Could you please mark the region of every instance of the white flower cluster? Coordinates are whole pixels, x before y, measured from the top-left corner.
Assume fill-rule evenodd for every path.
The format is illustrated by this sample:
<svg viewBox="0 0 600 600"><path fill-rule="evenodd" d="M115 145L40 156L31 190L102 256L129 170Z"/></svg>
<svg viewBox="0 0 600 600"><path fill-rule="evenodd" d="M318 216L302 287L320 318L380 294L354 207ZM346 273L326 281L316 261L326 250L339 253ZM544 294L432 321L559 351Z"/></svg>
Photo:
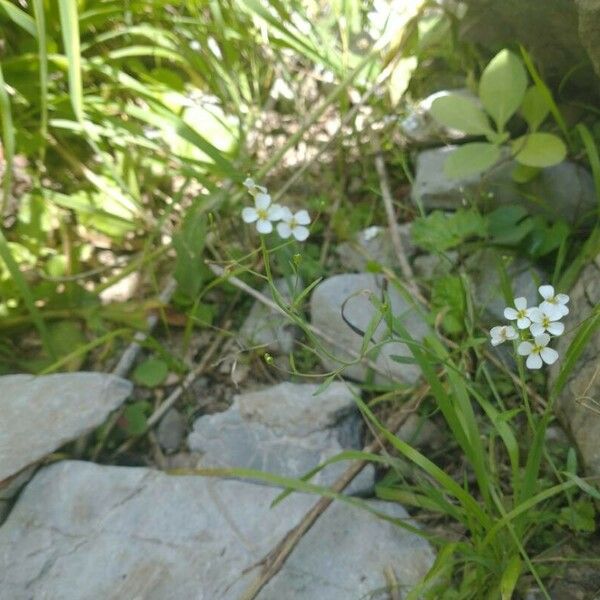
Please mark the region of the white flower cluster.
<svg viewBox="0 0 600 600"><path fill-rule="evenodd" d="M565 294L555 294L554 288L550 285L543 285L539 287L539 292L543 299L539 306L527 308L527 299L523 297L514 298L514 307L505 307L504 316L510 321L516 321L517 330L511 325L493 327L490 332L492 345L496 346L508 340L521 340L517 350L520 355L527 356L526 365L529 369L538 369L542 367L543 363L552 364L558 359L558 353L554 349L547 347L552 337L560 336L564 331L564 324L559 320L569 312L567 305L570 297Z"/></svg>
<svg viewBox="0 0 600 600"><path fill-rule="evenodd" d="M242 220L247 223L256 223L257 231L262 234L267 234L273 232L273 223L277 222L276 229L281 238L287 239L292 236L299 241L305 241L309 235L310 217L308 212L303 209L293 213L289 208L273 203L266 187L257 185L251 178L247 178L243 184L254 198L254 207L247 207L242 210Z"/></svg>

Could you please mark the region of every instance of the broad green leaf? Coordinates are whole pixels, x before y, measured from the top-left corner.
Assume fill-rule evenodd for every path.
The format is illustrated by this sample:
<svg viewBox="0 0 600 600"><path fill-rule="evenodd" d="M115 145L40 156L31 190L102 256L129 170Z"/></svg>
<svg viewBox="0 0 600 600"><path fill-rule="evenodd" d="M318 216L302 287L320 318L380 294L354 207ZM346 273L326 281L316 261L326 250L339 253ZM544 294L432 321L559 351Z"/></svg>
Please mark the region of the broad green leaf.
<svg viewBox="0 0 600 600"><path fill-rule="evenodd" d="M427 250L435 252L442 252L462 244L467 238L476 237L485 237L487 233L487 220L476 211L472 209L460 209L454 213L448 215L440 211L436 211L425 217L418 217L413 221L412 232L412 237L415 244Z"/></svg>
<svg viewBox="0 0 600 600"><path fill-rule="evenodd" d="M123 428L130 435L134 436L143 434L146 430L147 426L147 415L151 408L149 402L141 400L133 403L126 406L122 416L119 420L119 426Z"/></svg>
<svg viewBox="0 0 600 600"><path fill-rule="evenodd" d="M481 77L479 87L479 96L484 107L494 120L499 130L503 130L510 117L517 111L523 100L527 85L527 77L525 69L520 59L513 53L505 49L499 52L490 62L484 70Z"/></svg>
<svg viewBox="0 0 600 600"><path fill-rule="evenodd" d="M156 387L164 382L168 374L168 365L163 360L157 359L147 359L136 367L133 373L133 379L138 384L147 387Z"/></svg>
<svg viewBox="0 0 600 600"><path fill-rule="evenodd" d="M512 148L516 161L527 166L544 168L557 164L563 161L566 155L566 147L563 141L555 135L548 133L534 133L515 139L512 143Z"/></svg>
<svg viewBox="0 0 600 600"><path fill-rule="evenodd" d="M532 167L525 165L521 164L517 164L514 168L511 173L511 178L517 183L527 183L535 178L539 174L540 170L538 167Z"/></svg>
<svg viewBox="0 0 600 600"><path fill-rule="evenodd" d="M448 157L444 165L444 172L448 178L459 179L468 177L483 172L495 164L501 156L501 152L499 147L490 143L480 142L475 142L466 144L455 149Z"/></svg>
<svg viewBox="0 0 600 600"><path fill-rule="evenodd" d="M464 132L473 135L487 135L493 133L488 119L484 111L480 109L472 99L458 94L450 94L436 99L432 104L430 111L435 120L444 126Z"/></svg>
<svg viewBox="0 0 600 600"><path fill-rule="evenodd" d="M87 342L86 338L82 331L81 325L76 321L59 321L48 325L48 327L54 352L58 358L70 355L74 349L84 346ZM74 356L70 359L64 367L67 371L75 371L80 368L85 359L85 353Z"/></svg>
<svg viewBox="0 0 600 600"><path fill-rule="evenodd" d="M548 115L550 111L550 107L548 103L546 95L536 86L530 86L527 90L521 106L520 112L532 131L535 131Z"/></svg>

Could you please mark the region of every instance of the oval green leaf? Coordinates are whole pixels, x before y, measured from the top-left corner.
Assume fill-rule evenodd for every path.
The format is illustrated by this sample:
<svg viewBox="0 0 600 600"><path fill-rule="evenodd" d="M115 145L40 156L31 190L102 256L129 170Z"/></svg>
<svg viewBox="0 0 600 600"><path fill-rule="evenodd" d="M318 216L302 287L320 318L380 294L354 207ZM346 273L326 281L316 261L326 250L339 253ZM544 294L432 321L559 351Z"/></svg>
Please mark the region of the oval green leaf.
<svg viewBox="0 0 600 600"><path fill-rule="evenodd" d="M454 179L458 179L468 177L483 172L495 164L500 157L501 152L499 147L490 143L480 142L476 142L462 145L451 153L448 157L444 165L444 171L447 177Z"/></svg>
<svg viewBox="0 0 600 600"><path fill-rule="evenodd" d="M527 90L521 106L521 113L531 130L535 131L545 119L550 111L550 107L547 101L547 98L542 91L535 86L531 86Z"/></svg>
<svg viewBox="0 0 600 600"><path fill-rule="evenodd" d="M534 133L515 139L512 143L512 148L516 161L524 165L543 168L554 165L563 161L567 151L564 142L558 137L549 133Z"/></svg>
<svg viewBox="0 0 600 600"><path fill-rule="evenodd" d="M494 120L499 130L503 129L510 118L517 110L523 101L527 86L527 77L525 69L520 59L514 54L507 50L502 50L492 59L483 72L479 86L479 96L484 107Z"/></svg>
<svg viewBox="0 0 600 600"><path fill-rule="evenodd" d="M155 387L161 384L166 380L168 373L168 365L163 360L157 359L148 359L137 366L133 374L133 379L138 384L147 387Z"/></svg>
<svg viewBox="0 0 600 600"><path fill-rule="evenodd" d="M458 130L471 135L485 135L493 133L491 129L489 121L486 115L475 103L472 99L456 94L450 94L436 99L432 104L430 112L434 119L444 126Z"/></svg>

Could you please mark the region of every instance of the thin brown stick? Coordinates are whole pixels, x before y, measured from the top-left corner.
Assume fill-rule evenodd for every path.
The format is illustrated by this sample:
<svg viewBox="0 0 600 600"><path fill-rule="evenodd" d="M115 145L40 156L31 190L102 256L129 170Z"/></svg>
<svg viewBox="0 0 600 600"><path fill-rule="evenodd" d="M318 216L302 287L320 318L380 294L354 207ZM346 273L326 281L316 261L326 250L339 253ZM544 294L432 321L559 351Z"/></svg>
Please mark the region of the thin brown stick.
<svg viewBox="0 0 600 600"><path fill-rule="evenodd" d="M221 346L223 339L227 334L227 329L231 323L227 322L224 327L215 338L212 343L204 354L199 364L192 370L188 374L183 381L152 414L147 420L146 427L143 433L148 432L164 415L175 403L181 396L206 369L208 365L215 353ZM134 438L130 438L121 444L115 452L115 455L126 451L144 436L141 435ZM232 337L229 342L233 341Z"/></svg>
<svg viewBox="0 0 600 600"><path fill-rule="evenodd" d="M310 511L306 513L301 522L284 537L279 543L261 562L263 566L261 572L240 596L239 600L254 600L263 588L280 570L291 553L302 538L311 528L322 514L333 503L333 498L323 497L318 500ZM429 390L429 385L423 385L401 411L395 414L386 424L386 429L396 431L406 420ZM334 493L341 493L370 462L366 460L354 461L330 488ZM385 448L385 442L377 438L362 450L368 453L378 453Z"/></svg>
<svg viewBox="0 0 600 600"><path fill-rule="evenodd" d="M400 270L405 280L406 287L410 290L419 301L425 304L426 302L415 279L414 273L405 252L400 235L393 205L393 199L389 182L387 171L381 150L377 149L374 161L379 178L381 191L393 248L397 259Z"/></svg>

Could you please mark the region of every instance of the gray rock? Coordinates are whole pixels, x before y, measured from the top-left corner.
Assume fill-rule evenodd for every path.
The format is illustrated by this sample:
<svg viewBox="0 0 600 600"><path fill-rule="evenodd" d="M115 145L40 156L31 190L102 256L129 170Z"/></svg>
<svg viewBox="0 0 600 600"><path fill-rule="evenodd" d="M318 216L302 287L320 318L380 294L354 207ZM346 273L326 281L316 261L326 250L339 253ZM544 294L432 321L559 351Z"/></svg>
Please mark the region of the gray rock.
<svg viewBox="0 0 600 600"><path fill-rule="evenodd" d="M414 271L417 276L425 281L429 281L443 276L450 273L458 261L459 256L456 251L450 250L440 254L424 254L416 257L413 262Z"/></svg>
<svg viewBox="0 0 600 600"><path fill-rule="evenodd" d="M402 440L417 448L430 447L435 450L441 448L444 441L443 433L435 422L417 414L411 414L396 432L396 436Z"/></svg>
<svg viewBox="0 0 600 600"><path fill-rule="evenodd" d="M389 229L377 226L373 226L357 233L352 240L339 244L336 249L342 267L348 271L364 272L367 268L369 262L393 269L397 267L397 261L390 234ZM398 227L402 245L406 256L410 257L414 254L416 249L411 240L410 224L403 224Z"/></svg>
<svg viewBox="0 0 600 600"><path fill-rule="evenodd" d="M43 376L11 375L0 377L0 389L2 401L2 417L0 421L0 482L43 458L55 450L102 424L110 412L122 404L133 388L128 381L109 375L97 373L70 373Z"/></svg>
<svg viewBox="0 0 600 600"><path fill-rule="evenodd" d="M576 0L579 20L578 25L579 36L590 57L596 73L600 77L600 0Z"/></svg>
<svg viewBox="0 0 600 600"><path fill-rule="evenodd" d="M417 144L425 145L434 144L439 144L443 142L466 139L468 136L463 132L440 125L432 116L430 112L432 104L437 99L452 94L456 94L468 97L478 102L478 98L467 89L463 88L455 90L445 90L432 94L418 103L407 117L400 122L400 128L408 140Z"/></svg>
<svg viewBox="0 0 600 600"><path fill-rule="evenodd" d="M311 323L340 345L323 344L338 360L334 360L324 355L320 358L327 370L337 370L342 366L342 362L355 361L351 353L360 353L364 337L355 331L344 321L344 317L352 326L360 331L366 331L376 311L368 296L374 295L378 298L382 297L383 278L373 274L346 274L330 277L317 286L311 297ZM415 383L421 373L416 365L399 363L392 360L391 355L412 356L408 348L403 342L391 341L373 349L371 343L369 356L384 374L376 373L374 380L379 383L387 383L391 378L409 383ZM403 323L413 338L420 341L428 331L428 326L420 314L400 293L394 286L390 285L387 290L393 314L402 319ZM360 381L365 381L368 373L368 367L360 362L345 367L343 372L345 376ZM377 344L388 337L388 329L384 323L380 323L372 338Z"/></svg>
<svg viewBox="0 0 600 600"><path fill-rule="evenodd" d="M584 90L594 89L596 82L586 54L578 35L578 16L574 0L504 0L500 2L493 0L464 0L469 9L458 30L463 40L476 44L486 50L490 55L505 47L513 47L516 40L530 51L537 66L541 69L544 79L552 85L558 85L565 76L569 75L569 87L575 86ZM574 65L580 66L574 73L573 69Z"/></svg>
<svg viewBox="0 0 600 600"><path fill-rule="evenodd" d="M193 431L188 438L188 445L191 451L202 453L202 465L216 467L244 467L293 478L299 478L327 459L338 454L345 449L362 449L362 423L351 392L345 384L335 381L319 395L314 395L319 386L315 384L295 384L285 382L265 389L236 396L232 407L221 413L203 416L196 420ZM347 463L340 462L327 466L311 480L318 485L331 485L347 467ZM374 486L374 469L369 465L355 480L348 490L353 493L368 491Z"/></svg>
<svg viewBox="0 0 600 600"><path fill-rule="evenodd" d="M288 318L274 311L260 302L256 301L250 311L240 330L240 336L243 343L250 347L259 346L263 352L279 353L288 354L292 351L295 338L295 329ZM286 279L282 278L274 281L278 291L287 301L291 300L292 292ZM272 298L272 292L268 285L261 292L268 297ZM297 291L301 291L303 283L297 283Z"/></svg>
<svg viewBox="0 0 600 600"><path fill-rule="evenodd" d="M494 249L483 249L473 254L465 263L467 271L472 283L471 287L476 310L486 313L491 318L490 323L499 320L504 321L504 309L507 305L501 287L501 280L497 261L502 259ZM516 258L506 265L507 273L511 284L514 297L522 296L526 298L529 306L538 305L541 299L538 292L539 285L546 283L546 275L539 269L531 265L526 259Z"/></svg>
<svg viewBox="0 0 600 600"><path fill-rule="evenodd" d="M581 356L569 374L567 382L555 405L555 410L565 429L569 432L579 448L585 467L591 475L600 475L600 329L596 329L589 340ZM569 304L570 312L563 320L565 324L565 334L558 339L555 346L561 358L550 370L550 382L554 383L562 367L567 349L575 336L581 330L581 325L591 314L600 301L600 255L583 269L576 284L569 293L571 299Z"/></svg>
<svg viewBox="0 0 600 600"><path fill-rule="evenodd" d="M444 164L448 156L455 150L456 146L445 147L422 151L417 155L415 180L412 190L412 199L419 206L426 210L437 209L451 210L474 203L478 204L483 208L492 209L505 204L525 204L530 211L540 213L552 220L562 218L570 222L589 222L597 203L592 175L586 169L574 163L565 161L555 166L541 170L537 177L526 184L518 184L512 180L511 174L516 164L513 160L501 163L483 175L476 175L461 179L450 179L444 175Z"/></svg>
<svg viewBox="0 0 600 600"><path fill-rule="evenodd" d="M68 460L42 469L23 492L6 523L0 529L0 597L15 600L45 599L56 600L134 599L155 600L185 599L204 600L237 600L249 583L257 576L260 560L296 525L315 502L314 496L294 494L273 508L269 506L280 491L255 484L190 476L172 476L145 468L108 467ZM433 563L433 553L426 541L354 507L334 504L320 519L300 543L273 584L285 592L275 597L269 587L258 597L262 600L293 597L297 600L333 600L364 596L386 584L381 571L389 564L402 584L412 587ZM374 502L369 506L402 519L407 516L402 508Z"/></svg>
<svg viewBox="0 0 600 600"><path fill-rule="evenodd" d="M179 449L185 433L186 426L184 417L175 408L171 408L160 421L156 433L158 442L163 450L168 453L173 453Z"/></svg>
<svg viewBox="0 0 600 600"><path fill-rule="evenodd" d="M315 529L311 529L300 542L280 572L267 584L259 596L259 600L279 600L286 598L313 600L343 600L367 598L374 600L386 600L391 597L383 571L384 563L388 560L400 588L401 597L425 576L434 559L434 555L430 547L421 539L400 529L392 523L379 521L377 534L373 529L373 517L360 509L335 503L323 516ZM401 506L371 500L370 507L396 519L405 519L409 516Z"/></svg>

